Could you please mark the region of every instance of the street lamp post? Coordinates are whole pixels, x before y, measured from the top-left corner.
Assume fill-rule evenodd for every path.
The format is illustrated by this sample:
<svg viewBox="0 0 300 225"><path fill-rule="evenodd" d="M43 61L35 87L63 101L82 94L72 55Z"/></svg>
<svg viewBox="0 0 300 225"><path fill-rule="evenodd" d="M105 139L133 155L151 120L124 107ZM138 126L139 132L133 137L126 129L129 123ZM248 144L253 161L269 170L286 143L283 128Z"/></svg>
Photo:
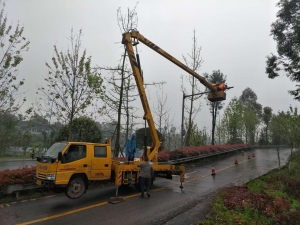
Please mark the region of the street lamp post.
<svg viewBox="0 0 300 225"><path fill-rule="evenodd" d="M184 91L183 93L183 97L182 108L182 113L181 128L181 148L183 148L183 136L185 136L184 123L184 112L185 102L185 98L198 95L202 95L211 92L209 91L205 91L207 92L202 92L195 94L189 95L185 95Z"/></svg>

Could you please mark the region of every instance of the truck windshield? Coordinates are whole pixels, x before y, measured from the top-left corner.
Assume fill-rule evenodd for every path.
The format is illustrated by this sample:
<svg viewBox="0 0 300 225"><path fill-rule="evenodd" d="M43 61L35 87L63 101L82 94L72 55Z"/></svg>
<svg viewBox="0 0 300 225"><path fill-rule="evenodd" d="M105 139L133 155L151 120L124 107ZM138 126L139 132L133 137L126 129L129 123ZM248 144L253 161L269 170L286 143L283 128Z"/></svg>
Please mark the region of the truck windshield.
<svg viewBox="0 0 300 225"><path fill-rule="evenodd" d="M58 156L58 152L61 152L65 147L68 143L69 142L56 142L58 143L54 143L43 155L43 157L47 157L56 158Z"/></svg>

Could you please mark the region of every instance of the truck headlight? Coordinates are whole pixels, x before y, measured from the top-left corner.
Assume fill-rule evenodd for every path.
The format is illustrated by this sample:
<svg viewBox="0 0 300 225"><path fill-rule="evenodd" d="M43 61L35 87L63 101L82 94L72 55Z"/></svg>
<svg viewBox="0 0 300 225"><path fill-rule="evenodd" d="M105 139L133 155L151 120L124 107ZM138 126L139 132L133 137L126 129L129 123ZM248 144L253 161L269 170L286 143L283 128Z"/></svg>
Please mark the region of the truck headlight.
<svg viewBox="0 0 300 225"><path fill-rule="evenodd" d="M55 180L56 176L55 174L47 174L46 176L46 180Z"/></svg>

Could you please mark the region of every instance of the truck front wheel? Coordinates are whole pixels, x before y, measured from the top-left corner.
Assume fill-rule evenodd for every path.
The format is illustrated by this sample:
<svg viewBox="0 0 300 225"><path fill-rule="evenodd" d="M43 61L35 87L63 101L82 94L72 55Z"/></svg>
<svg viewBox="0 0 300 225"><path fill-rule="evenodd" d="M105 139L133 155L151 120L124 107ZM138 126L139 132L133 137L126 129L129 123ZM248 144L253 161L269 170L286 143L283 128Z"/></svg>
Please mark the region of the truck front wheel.
<svg viewBox="0 0 300 225"><path fill-rule="evenodd" d="M65 191L66 196L71 199L76 199L80 197L85 193L86 187L84 180L81 178L73 178L69 183Z"/></svg>

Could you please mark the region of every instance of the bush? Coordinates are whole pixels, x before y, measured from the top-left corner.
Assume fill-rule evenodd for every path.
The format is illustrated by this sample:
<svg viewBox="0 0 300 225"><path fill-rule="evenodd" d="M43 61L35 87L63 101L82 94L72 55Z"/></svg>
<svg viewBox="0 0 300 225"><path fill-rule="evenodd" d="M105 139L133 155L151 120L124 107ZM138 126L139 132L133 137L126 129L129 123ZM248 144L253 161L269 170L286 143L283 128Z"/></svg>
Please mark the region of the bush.
<svg viewBox="0 0 300 225"><path fill-rule="evenodd" d="M195 146L190 146L182 148L177 149L171 152L170 153L170 159L173 160L174 160L187 157L195 156L212 153L226 151L242 147L249 146L251 145L239 144L235 144L233 145L215 145Z"/></svg>
<svg viewBox="0 0 300 225"><path fill-rule="evenodd" d="M165 149L159 152L158 153L158 161L161 162L166 162L170 160L170 151L167 149Z"/></svg>
<svg viewBox="0 0 300 225"><path fill-rule="evenodd" d="M36 168L35 166L31 166L31 167L26 166L21 168L12 170L8 169L1 171L0 172L0 191L2 191L9 185L18 184L33 183L33 179L36 172Z"/></svg>

